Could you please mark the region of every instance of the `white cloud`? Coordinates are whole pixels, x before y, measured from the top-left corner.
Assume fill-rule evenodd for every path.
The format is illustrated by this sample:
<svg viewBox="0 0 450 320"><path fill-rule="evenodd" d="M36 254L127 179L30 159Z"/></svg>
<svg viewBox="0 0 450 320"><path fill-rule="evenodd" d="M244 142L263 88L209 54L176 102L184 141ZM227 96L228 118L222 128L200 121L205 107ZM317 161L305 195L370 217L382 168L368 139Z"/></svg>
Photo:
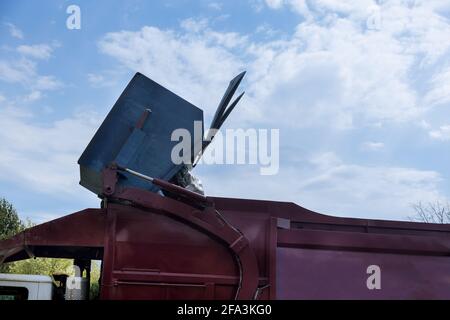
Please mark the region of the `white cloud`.
<svg viewBox="0 0 450 320"><path fill-rule="evenodd" d="M101 85L105 80L105 79L102 75L98 74L89 73L87 76L90 83L95 86Z"/></svg>
<svg viewBox="0 0 450 320"><path fill-rule="evenodd" d="M313 163L315 167L323 171L324 170L328 170L328 168L335 167L341 164L342 162L336 154L332 152L325 152L323 153L315 154L311 156L308 160L309 162Z"/></svg>
<svg viewBox="0 0 450 320"><path fill-rule="evenodd" d="M221 10L223 5L222 3L216 2L212 2L208 3L208 8L215 10Z"/></svg>
<svg viewBox="0 0 450 320"><path fill-rule="evenodd" d="M129 31L110 33L100 41L100 50L114 57L131 70L141 71L203 107L214 103L227 80L244 67L248 72L245 103L247 108L241 113L241 121L256 119L269 125L298 127L313 126L323 126L341 129L392 122L420 121L433 105L429 101L438 99L442 102L450 90L439 78L432 82L433 90L440 91L427 97L422 89L416 87L415 77L435 76L430 70L450 47L450 24L430 5L421 2L414 6L398 3L376 5L373 1L352 2L348 1L322 1L306 3L302 1L273 1L268 4L273 8L286 4L291 7L307 9L312 18L299 23L293 35L288 39L263 42L251 41L247 35L214 31L209 26L207 20L186 19L182 22L183 32L147 27L135 32ZM381 15L381 25L378 31L368 30L365 23L378 7ZM205 87L212 89L205 93Z"/></svg>
<svg viewBox="0 0 450 320"><path fill-rule="evenodd" d="M30 76L35 73L35 64L27 59L21 59L13 62L9 62L4 60L0 60L0 80L11 83L24 82L28 80Z"/></svg>
<svg viewBox="0 0 450 320"><path fill-rule="evenodd" d="M40 44L36 45L22 45L17 47L17 51L22 54L33 58L40 59L49 59L51 56L53 50L52 47L46 44Z"/></svg>
<svg viewBox="0 0 450 320"><path fill-rule="evenodd" d="M360 216L369 215L373 217L394 218L399 219L406 218L411 211L410 204L419 201L427 202L446 198L439 190L439 184L442 179L436 171L426 171L409 168L381 166L377 167L348 164L343 162L322 169L320 173L300 182L299 187L305 195L311 199L316 207L323 207L332 214L334 210L343 215L349 213ZM328 199L325 203L321 199Z"/></svg>
<svg viewBox="0 0 450 320"><path fill-rule="evenodd" d="M5 60L0 60L0 81L11 83L18 83L23 87L30 91L22 100L30 102L38 100L42 95L40 91L54 90L60 88L64 85L61 81L50 75L41 75L38 73L36 63L28 58L23 58L19 59L7 61Z"/></svg>
<svg viewBox="0 0 450 320"><path fill-rule="evenodd" d="M118 69L119 70L107 70L102 72L90 73L87 74L87 79L92 88L98 88L111 87L117 85L118 81L123 75L123 71Z"/></svg>
<svg viewBox="0 0 450 320"><path fill-rule="evenodd" d="M187 18L189 19L182 20L180 24L181 27L186 30L195 33L204 30L208 25L208 20L206 19L201 19Z"/></svg>
<svg viewBox="0 0 450 320"><path fill-rule="evenodd" d="M11 36L18 39L23 39L24 37L23 33L18 27L11 23L7 23L9 22L5 23L5 24L8 28Z"/></svg>
<svg viewBox="0 0 450 320"><path fill-rule="evenodd" d="M54 90L60 88L63 84L53 76L38 76L35 83L33 87L34 87L39 90Z"/></svg>
<svg viewBox="0 0 450 320"><path fill-rule="evenodd" d="M370 0L359 0L361 1L343 0L336 1L334 0L318 0L314 1L300 0L264 0L265 4L271 9L277 10L284 7L288 8L307 19L312 18L312 14L318 15L322 15L328 12L333 12L341 15L350 16L353 18L357 18L367 14L368 12L372 12L374 8L377 8L376 1Z"/></svg>
<svg viewBox="0 0 450 320"><path fill-rule="evenodd" d="M27 102L31 102L39 100L42 96L42 94L41 92L37 90L33 90L30 94L25 97L25 101Z"/></svg>
<svg viewBox="0 0 450 320"><path fill-rule="evenodd" d="M268 6L273 9L277 9L281 8L283 4L283 0L265 0L265 1L267 5Z"/></svg>
<svg viewBox="0 0 450 320"><path fill-rule="evenodd" d="M377 142L367 141L362 144L362 149L368 151L379 151L383 149L385 145L381 142Z"/></svg>
<svg viewBox="0 0 450 320"><path fill-rule="evenodd" d="M260 46L255 53L259 56L249 74L258 77L252 81L253 90L259 106L276 106L280 113L275 115L276 120L283 119L286 113L290 115L291 125L304 125L331 124L339 128L352 128L356 120L360 124L382 121L404 121L419 116L422 111L416 97L416 93L408 82L408 75L413 59L409 56L403 54L402 49L396 41L379 34L365 34L360 31L359 27L345 20L338 20L328 27L309 23L299 25L294 38L278 47L271 45ZM379 46L384 47L383 51L379 51Z"/></svg>
<svg viewBox="0 0 450 320"><path fill-rule="evenodd" d="M198 168L197 173L202 181L208 195L231 197L283 201L291 201L309 209L325 214L366 218L397 220L406 220L413 212L410 204L420 201L426 202L446 199L438 187L443 178L437 172L411 168L380 166L365 166L345 162L332 152L327 152L310 157L308 161L282 166L278 175L268 177L259 175L258 170L249 166L220 167L220 173L208 170L205 166Z"/></svg>
<svg viewBox="0 0 450 320"><path fill-rule="evenodd" d="M420 128L425 129L429 129L431 126L429 122L423 119L417 124Z"/></svg>
<svg viewBox="0 0 450 320"><path fill-rule="evenodd" d="M440 126L439 129L430 131L429 134L430 137L437 140L445 141L449 141L450 139L450 125L442 125L444 126Z"/></svg>
<svg viewBox="0 0 450 320"><path fill-rule="evenodd" d="M283 1L291 7L298 3L312 17L298 25L296 34L284 47L283 51L266 44L267 55L272 59L272 66L267 69L273 84L262 90L269 89L275 93L279 90L276 86L279 73L282 80L288 74L290 83L301 91L310 80L302 66L316 65L322 68L314 70L313 74L318 75L322 74L334 80L326 82L322 91L315 96L308 95L308 108L302 106L303 94L292 95L295 99L294 105L304 113L312 109L324 109L319 115L331 112L345 127L353 125L355 120L361 117L367 121L404 121L423 116L424 112L435 105L449 102L448 68L441 72L442 67L438 65L448 61L447 53L450 49L450 22L440 14L444 1L417 1L410 3L388 1L377 4L373 1L334 1L324 0L311 2L297 1ZM379 14L379 25L376 31L367 30L366 24L373 17L374 13ZM428 93L416 87L419 78L423 84L431 74L430 89ZM337 107L325 110L320 101L329 96Z"/></svg>
<svg viewBox="0 0 450 320"><path fill-rule="evenodd" d="M238 45L245 40L232 33L218 33L208 30L198 33L203 24L193 26L190 21L187 27L185 22L185 26L190 30L183 35L170 30L165 31L154 27L144 27L137 32L127 31L109 33L99 42L100 51L117 59L121 64L129 69L143 73L195 104L211 112L216 106L229 80L243 69L243 62L230 52L230 47Z"/></svg>
<svg viewBox="0 0 450 320"><path fill-rule="evenodd" d="M62 196L69 195L76 196L80 191L78 184L78 168L77 161L82 151L88 143L100 123L99 117L95 114L75 114L74 116L55 121L47 125L38 125L32 114L19 111L17 107L5 106L0 109L0 161L0 180L19 184L39 193L58 193Z"/></svg>
<svg viewBox="0 0 450 320"><path fill-rule="evenodd" d="M62 210L59 212L50 213L47 211L32 211L20 212L20 216L22 220L26 220L28 219L34 223L37 224L45 223L46 222L59 218L63 215L68 214L66 210Z"/></svg>
<svg viewBox="0 0 450 320"><path fill-rule="evenodd" d="M431 88L424 97L424 101L427 105L431 106L442 105L450 103L450 67L446 67L448 68L444 68L433 75L429 82Z"/></svg>

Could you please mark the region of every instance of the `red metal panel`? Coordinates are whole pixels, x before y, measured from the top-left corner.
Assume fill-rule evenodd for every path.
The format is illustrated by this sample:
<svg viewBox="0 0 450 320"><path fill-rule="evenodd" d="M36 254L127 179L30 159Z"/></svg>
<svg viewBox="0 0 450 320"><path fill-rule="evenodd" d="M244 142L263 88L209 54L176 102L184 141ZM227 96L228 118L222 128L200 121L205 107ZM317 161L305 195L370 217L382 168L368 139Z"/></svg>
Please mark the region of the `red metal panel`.
<svg viewBox="0 0 450 320"><path fill-rule="evenodd" d="M316 213L290 203L220 198L209 198L206 208L136 189L112 190L105 209L88 209L32 228L11 239L0 242L0 253L10 261L26 258L28 250L39 256L92 258L93 253L103 252L101 299L234 299L241 278L236 259L237 254L243 264L244 297L264 299L325 298L389 299L412 298L450 298L450 272L449 266L450 246L450 226L442 225L332 217ZM381 266L382 290L368 290L366 285L368 265ZM84 251L93 248L98 251Z"/></svg>
<svg viewBox="0 0 450 320"><path fill-rule="evenodd" d="M291 247L299 247L315 249L346 250L372 252L380 252L404 254L427 255L450 255L450 239L446 237L426 236L412 235L375 234L335 231L300 230L278 230L278 246Z"/></svg>
<svg viewBox="0 0 450 320"><path fill-rule="evenodd" d="M214 239L190 226L163 215L127 206L113 204L108 206L109 224L109 235L108 248L105 248L104 275L102 290L102 298L115 299L148 299L157 297L184 298L182 299L215 298L231 299L238 282L238 274L232 253L224 246ZM222 290L216 289L222 286Z"/></svg>
<svg viewBox="0 0 450 320"><path fill-rule="evenodd" d="M277 296L276 291L277 286L276 267L276 263L277 233L277 219L272 217L270 220L270 228L268 234L268 244L267 253L268 273L269 281L268 294L265 296L261 296L262 299L269 299L274 300Z"/></svg>
<svg viewBox="0 0 450 320"><path fill-rule="evenodd" d="M86 209L30 228L11 238L0 242L0 263L3 258L5 262L29 258L31 255L49 257L66 257L75 256L78 254L93 254L98 255L97 251L88 251L89 248L98 248L99 250L103 248L104 232L104 228L106 216L106 211L102 209ZM93 258L101 259L101 255Z"/></svg>

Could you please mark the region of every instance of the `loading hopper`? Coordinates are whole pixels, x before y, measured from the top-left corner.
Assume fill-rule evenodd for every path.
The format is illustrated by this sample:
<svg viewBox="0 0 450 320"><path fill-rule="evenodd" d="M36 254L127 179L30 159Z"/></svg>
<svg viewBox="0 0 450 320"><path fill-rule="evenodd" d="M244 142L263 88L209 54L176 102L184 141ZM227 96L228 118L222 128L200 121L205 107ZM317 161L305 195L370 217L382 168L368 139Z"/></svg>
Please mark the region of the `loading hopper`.
<svg viewBox="0 0 450 320"><path fill-rule="evenodd" d="M197 136L203 137L203 111L140 73L136 73L111 110L101 125L78 161L80 168L80 184L91 191L99 195L102 191L102 170L113 163L136 171L146 175L162 179L169 180L182 169L183 164L175 164L171 158L171 152L173 148L179 141L171 141L172 132L176 129L187 129L191 135L191 153L194 158L194 121L201 121L201 131ZM139 188L157 192L158 187L124 172L118 182L118 186Z"/></svg>

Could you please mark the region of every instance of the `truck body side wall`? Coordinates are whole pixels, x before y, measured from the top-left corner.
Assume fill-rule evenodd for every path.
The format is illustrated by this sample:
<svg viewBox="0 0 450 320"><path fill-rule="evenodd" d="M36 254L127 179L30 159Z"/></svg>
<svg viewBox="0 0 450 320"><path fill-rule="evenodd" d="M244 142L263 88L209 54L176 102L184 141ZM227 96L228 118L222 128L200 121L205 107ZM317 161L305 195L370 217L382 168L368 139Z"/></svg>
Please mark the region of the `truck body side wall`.
<svg viewBox="0 0 450 320"><path fill-rule="evenodd" d="M262 206L241 205L237 206L219 202L218 209L226 220L241 231L248 240L257 260L259 272L259 299L450 299L450 231L447 226L435 226L409 223L336 218L313 213L298 206L271 206ZM231 251L216 239L195 228L161 213L119 205L110 205L108 209L109 222L105 255L101 293L102 299L233 299L239 279L239 272ZM381 289L368 288L367 283L371 274L367 269L371 266L380 267Z"/></svg>
<svg viewBox="0 0 450 320"><path fill-rule="evenodd" d="M234 299L237 292L245 292L245 298L274 299L450 299L450 225L445 225L333 217L313 212L291 203L222 198L209 198L210 206L203 210L197 206L146 191L125 189L119 195L128 201L108 201L104 209L87 209L31 228L12 238L0 242L0 260L8 262L24 259L31 256L95 260L103 259L100 295L101 299ZM380 289L369 285L374 278L380 285ZM34 297L34 291L30 288L30 298ZM379 275L373 273L375 267Z"/></svg>

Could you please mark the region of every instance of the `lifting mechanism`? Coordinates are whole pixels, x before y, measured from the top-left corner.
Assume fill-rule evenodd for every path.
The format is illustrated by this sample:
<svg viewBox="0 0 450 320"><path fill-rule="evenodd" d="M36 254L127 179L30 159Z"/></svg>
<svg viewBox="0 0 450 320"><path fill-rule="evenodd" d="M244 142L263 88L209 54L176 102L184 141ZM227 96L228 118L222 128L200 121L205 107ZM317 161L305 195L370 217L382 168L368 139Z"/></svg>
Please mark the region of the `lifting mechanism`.
<svg viewBox="0 0 450 320"><path fill-rule="evenodd" d="M239 230L231 225L214 207L214 202L202 194L188 190L185 186L175 184L168 181L181 172L185 175L191 172L183 170L183 166L179 167L172 164L178 171L170 169L171 175L163 175L167 180L150 176L136 170L120 165L128 161L123 161L121 157L116 157L119 163L113 162L102 171L103 185L103 193L99 195L107 202L111 201L116 202L120 201L130 203L144 208L149 205L142 190L142 184L137 184L141 189L135 189L127 184L125 190L119 181L124 179L136 178L145 181L161 190L165 194L190 205L195 208L191 213L187 215L176 212L165 212L170 216L183 221L222 242L234 254L236 263L239 270L239 282L235 295L235 299L249 299L256 298L258 294L257 262L246 238ZM189 169L194 167L204 151L213 140L215 131L219 130L242 97L244 93L242 93L229 105L232 98L244 76L246 72L242 72L231 81L216 111L205 139L198 153L194 153L194 163ZM155 112L145 108L137 123L133 129L132 134L137 130L144 130L145 121L152 121L148 118L154 116ZM143 166L142 170L146 172L153 172L152 168ZM79 162L81 166L86 160L83 154ZM104 123L108 122L108 117L114 117L113 113L107 117ZM170 112L170 108L166 107L163 112ZM149 124L148 129L151 135L152 128ZM97 143L94 138L90 145ZM156 190L153 188L144 188L143 189ZM185 117L179 114L174 116ZM194 114L187 111L188 115ZM155 105L153 101L149 105ZM104 124L99 128L100 132ZM146 138L142 138L142 144ZM191 117L194 122L195 117ZM169 144L171 141L166 140Z"/></svg>

